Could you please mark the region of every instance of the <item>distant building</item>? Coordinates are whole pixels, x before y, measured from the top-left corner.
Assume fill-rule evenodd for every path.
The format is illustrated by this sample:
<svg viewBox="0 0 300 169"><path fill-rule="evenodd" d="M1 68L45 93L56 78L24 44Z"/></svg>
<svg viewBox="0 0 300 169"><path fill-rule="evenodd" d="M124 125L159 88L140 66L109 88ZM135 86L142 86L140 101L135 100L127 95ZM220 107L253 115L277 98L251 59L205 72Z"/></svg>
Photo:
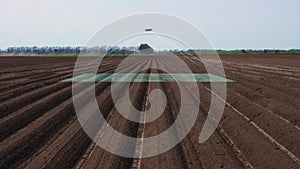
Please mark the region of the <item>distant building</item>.
<svg viewBox="0 0 300 169"><path fill-rule="evenodd" d="M138 49L140 53L145 54L150 54L154 52L153 48L147 44L141 44Z"/></svg>

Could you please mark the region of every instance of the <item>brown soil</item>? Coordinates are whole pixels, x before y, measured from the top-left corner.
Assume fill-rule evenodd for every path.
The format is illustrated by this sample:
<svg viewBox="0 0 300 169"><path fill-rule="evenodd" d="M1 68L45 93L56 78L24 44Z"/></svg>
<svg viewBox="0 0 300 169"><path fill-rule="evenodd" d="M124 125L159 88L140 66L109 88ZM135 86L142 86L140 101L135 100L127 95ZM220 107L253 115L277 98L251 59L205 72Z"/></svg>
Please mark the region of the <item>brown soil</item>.
<svg viewBox="0 0 300 169"><path fill-rule="evenodd" d="M198 142L199 134L206 119L211 97L210 84L206 83L198 83L201 103L195 125L182 142L169 151L154 157L138 159L124 158L110 153L97 146L85 133L78 122L73 105L71 83L59 83L58 81L72 76L73 68L76 58L66 57L0 57L0 168L160 168L284 168L300 168L300 104L300 55L220 55L227 76L237 83L227 83L227 97L225 110L220 124L209 140L202 144ZM163 133L176 119L180 104L180 95L177 84L169 82L170 83L132 83L129 92L132 103L139 110L148 109L147 98L148 91L159 88L165 92L168 102L165 110L159 118L152 122L144 124L136 123L124 118L115 108L111 98L110 83L96 83L96 90L97 100L101 112L111 126L123 134L134 137L148 137ZM122 61L123 57L111 57L102 64L100 72L113 72L117 65ZM90 100L88 96L91 84L87 84L81 87L88 89L77 93L75 97L82 97L85 101L83 110L92 112L96 110L90 107ZM180 57L188 64L193 72L205 72L203 65L195 58ZM104 127L91 116L87 119L91 127ZM144 72L161 72L153 69ZM162 63L158 60L157 64L167 65L169 63ZM188 94L194 96L193 92Z"/></svg>

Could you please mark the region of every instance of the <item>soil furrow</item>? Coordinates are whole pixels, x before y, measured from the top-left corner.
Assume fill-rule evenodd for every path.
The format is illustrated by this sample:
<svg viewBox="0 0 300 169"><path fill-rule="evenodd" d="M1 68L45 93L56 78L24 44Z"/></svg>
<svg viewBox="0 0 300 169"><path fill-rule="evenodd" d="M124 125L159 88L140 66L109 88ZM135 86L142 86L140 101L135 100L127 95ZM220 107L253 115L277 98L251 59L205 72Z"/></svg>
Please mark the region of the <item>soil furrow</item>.
<svg viewBox="0 0 300 169"><path fill-rule="evenodd" d="M30 157L30 154L33 154L35 152L50 138L62 127L66 124L66 121L70 120L75 115L73 107L73 99L71 98L63 102L28 125L22 129L17 133L6 139L0 143L0 154L1 158L0 165L5 168L9 166L16 165ZM90 88L88 88L91 84L86 84L82 86L83 91L76 95L76 97L80 97L85 98L86 96L85 102L88 102ZM101 91L101 88L97 88L98 92Z"/></svg>

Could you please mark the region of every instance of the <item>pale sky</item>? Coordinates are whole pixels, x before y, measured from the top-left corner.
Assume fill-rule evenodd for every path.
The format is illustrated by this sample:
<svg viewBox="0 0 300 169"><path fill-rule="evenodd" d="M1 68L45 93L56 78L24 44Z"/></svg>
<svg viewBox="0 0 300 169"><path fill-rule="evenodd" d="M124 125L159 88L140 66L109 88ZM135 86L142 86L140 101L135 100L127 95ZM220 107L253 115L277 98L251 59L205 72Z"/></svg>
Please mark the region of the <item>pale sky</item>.
<svg viewBox="0 0 300 169"><path fill-rule="evenodd" d="M180 0L150 0L146 1L140 0L131 0L127 1L123 0L1 0L0 21L0 48L3 49L12 46L83 46L93 34L109 23L122 17L138 13L147 12L160 12L177 16L191 23L201 30L210 40L216 48L221 49L254 48L258 49L267 48L279 48L283 49L292 48L300 48L300 9L300 0Z"/></svg>

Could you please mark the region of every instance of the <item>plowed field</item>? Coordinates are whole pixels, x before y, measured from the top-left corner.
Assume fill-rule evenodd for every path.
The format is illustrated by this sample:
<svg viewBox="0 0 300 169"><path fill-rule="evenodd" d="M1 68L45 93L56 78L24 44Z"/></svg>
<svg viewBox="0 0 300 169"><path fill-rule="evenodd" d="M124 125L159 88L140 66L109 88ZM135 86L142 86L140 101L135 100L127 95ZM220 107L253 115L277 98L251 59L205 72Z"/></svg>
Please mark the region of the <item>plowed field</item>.
<svg viewBox="0 0 300 169"><path fill-rule="evenodd" d="M220 55L227 78L236 81L232 83L227 83L227 98L225 102L226 106L222 119L217 129L205 143L199 144L199 135L208 112L212 95L209 83L198 83L201 103L195 125L189 133L177 146L166 152L154 157L136 159L120 157L98 147L86 134L79 123L74 109L72 95L72 83L60 81L71 77L76 59L71 57L0 57L0 168L26 168L30 169L53 168L143 168L147 169L162 168L172 169L177 168L260 168L300 168L300 55ZM132 104L139 110L146 110L149 106L147 96L154 89L160 89L164 91L168 102L162 115L155 121L143 124L131 121L123 117L114 106L111 95L110 83L96 83L96 98L101 112L109 124L122 133L132 137L149 137L162 133L175 121L180 105L180 94L175 82L131 83L129 93ZM116 56L105 60L98 71L112 74L124 57ZM198 73L206 72L200 61L194 57L179 57L187 63L193 72ZM146 59L133 66L142 66L146 64L160 64L170 68L167 63L158 59ZM85 95L86 91L78 92L76 97L86 97L86 107L89 108L89 98ZM145 70L146 73L160 73L160 70ZM136 145L136 151L143 151L140 145ZM192 97L194 93L189 93ZM95 111L89 109L85 111Z"/></svg>

